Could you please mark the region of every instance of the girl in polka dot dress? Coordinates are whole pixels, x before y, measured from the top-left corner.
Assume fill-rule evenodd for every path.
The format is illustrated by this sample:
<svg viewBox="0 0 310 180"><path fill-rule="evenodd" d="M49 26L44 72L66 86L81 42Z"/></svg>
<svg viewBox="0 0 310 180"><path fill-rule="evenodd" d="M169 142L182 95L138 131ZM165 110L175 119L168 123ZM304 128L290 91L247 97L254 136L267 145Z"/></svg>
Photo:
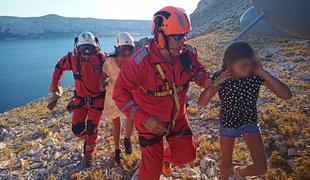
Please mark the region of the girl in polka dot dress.
<svg viewBox="0 0 310 180"><path fill-rule="evenodd" d="M290 99L292 96L290 89L282 82L267 72L255 59L255 54L252 48L245 42L237 42L228 46L224 54L222 69L220 72L215 73L214 78L213 76L214 83L218 89L218 93L221 101L220 120L220 130L221 163L220 168L221 179L225 180L229 178L229 173L232 167L232 155L235 138L243 136L251 155L253 163L246 166L235 166L233 169L235 176L239 179L243 179L247 176L255 176L264 174L267 169L267 164L264 146L261 136L259 125L257 124L258 118L256 104L259 92L260 86L264 85L280 98L286 100ZM212 97L212 93L205 91L200 95L198 102L200 106L207 104Z"/></svg>

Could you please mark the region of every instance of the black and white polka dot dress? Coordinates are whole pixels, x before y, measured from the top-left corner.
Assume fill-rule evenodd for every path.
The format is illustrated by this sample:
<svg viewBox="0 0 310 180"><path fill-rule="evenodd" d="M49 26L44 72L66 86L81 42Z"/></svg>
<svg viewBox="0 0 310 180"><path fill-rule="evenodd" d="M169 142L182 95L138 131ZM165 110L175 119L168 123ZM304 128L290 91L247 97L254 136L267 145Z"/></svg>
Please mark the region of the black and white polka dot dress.
<svg viewBox="0 0 310 180"><path fill-rule="evenodd" d="M260 87L264 80L258 76L254 75L247 78L240 79L236 80L229 79L224 82L219 90L219 95L221 102L220 118L221 122L221 126L225 128L237 128L250 123L257 122L258 118L256 105ZM219 73L213 77L214 78L218 77Z"/></svg>

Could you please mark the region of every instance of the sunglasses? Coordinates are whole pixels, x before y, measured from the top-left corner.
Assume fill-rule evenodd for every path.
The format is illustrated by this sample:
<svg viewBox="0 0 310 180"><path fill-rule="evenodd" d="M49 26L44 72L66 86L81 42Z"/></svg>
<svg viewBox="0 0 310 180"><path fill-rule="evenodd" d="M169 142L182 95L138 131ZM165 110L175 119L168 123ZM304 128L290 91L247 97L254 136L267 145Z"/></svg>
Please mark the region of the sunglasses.
<svg viewBox="0 0 310 180"><path fill-rule="evenodd" d="M170 34L171 38L172 36L175 41L179 41L184 38L186 38L187 34L187 33L183 34L177 34L171 35Z"/></svg>
<svg viewBox="0 0 310 180"><path fill-rule="evenodd" d="M82 44L84 45L80 45L78 48L78 52L82 55L87 56L95 55L96 53L96 47L94 45L86 44Z"/></svg>

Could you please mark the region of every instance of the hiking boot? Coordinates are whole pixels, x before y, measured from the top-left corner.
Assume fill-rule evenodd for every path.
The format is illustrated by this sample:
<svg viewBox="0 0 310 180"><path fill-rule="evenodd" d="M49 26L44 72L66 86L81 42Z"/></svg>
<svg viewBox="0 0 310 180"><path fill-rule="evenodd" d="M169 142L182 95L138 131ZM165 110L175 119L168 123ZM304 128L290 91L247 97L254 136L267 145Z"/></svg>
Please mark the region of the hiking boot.
<svg viewBox="0 0 310 180"><path fill-rule="evenodd" d="M125 137L124 139L125 153L127 154L131 154L132 153L132 149L131 140Z"/></svg>
<svg viewBox="0 0 310 180"><path fill-rule="evenodd" d="M120 158L121 150L119 149L115 149L115 162L116 160L117 164L120 164L121 156Z"/></svg>
<svg viewBox="0 0 310 180"><path fill-rule="evenodd" d="M172 174L171 164L167 162L163 162L162 173L165 177L170 177Z"/></svg>
<svg viewBox="0 0 310 180"><path fill-rule="evenodd" d="M84 167L87 168L91 167L92 165L92 157L90 156L85 156L84 159Z"/></svg>
<svg viewBox="0 0 310 180"><path fill-rule="evenodd" d="M84 141L83 149L84 153L83 151L84 157L84 165L87 169L88 168L92 166L92 157L90 156L85 156L86 146L86 141Z"/></svg>

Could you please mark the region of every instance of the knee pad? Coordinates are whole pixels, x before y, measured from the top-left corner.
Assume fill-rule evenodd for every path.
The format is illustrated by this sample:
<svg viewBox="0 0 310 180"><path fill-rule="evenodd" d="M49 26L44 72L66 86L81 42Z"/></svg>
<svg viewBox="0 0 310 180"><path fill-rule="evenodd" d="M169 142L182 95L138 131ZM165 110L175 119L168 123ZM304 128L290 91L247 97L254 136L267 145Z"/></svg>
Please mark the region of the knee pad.
<svg viewBox="0 0 310 180"><path fill-rule="evenodd" d="M75 124L72 124L72 132L76 135L80 135L83 131L85 128L85 123L79 123Z"/></svg>
<svg viewBox="0 0 310 180"><path fill-rule="evenodd" d="M91 120L87 120L87 135L90 136L96 133L97 131L97 124L94 124Z"/></svg>

